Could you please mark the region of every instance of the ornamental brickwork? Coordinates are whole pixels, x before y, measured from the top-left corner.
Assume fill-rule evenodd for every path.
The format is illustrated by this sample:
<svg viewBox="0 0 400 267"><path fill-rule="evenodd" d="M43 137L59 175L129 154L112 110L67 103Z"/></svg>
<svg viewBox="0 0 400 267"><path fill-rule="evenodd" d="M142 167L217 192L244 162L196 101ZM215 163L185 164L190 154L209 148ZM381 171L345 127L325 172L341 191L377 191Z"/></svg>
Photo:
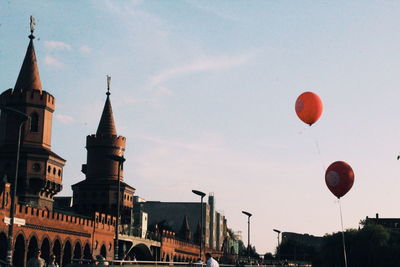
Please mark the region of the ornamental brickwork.
<svg viewBox="0 0 400 267"><path fill-rule="evenodd" d="M40 248L42 252L42 257L47 261L52 253L57 256L57 261L63 266L71 262L71 259L92 259L93 255L102 255L108 259L113 259L113 246L115 217L104 214L96 213L93 221L91 218L50 211L46 209L41 209L29 206L17 204L15 215L14 246L14 253L13 262L15 266L25 266L27 260L33 256L35 251ZM11 201L10 196L10 183L2 183L0 197L0 259L5 261L7 244L6 239L8 234L10 206Z"/></svg>

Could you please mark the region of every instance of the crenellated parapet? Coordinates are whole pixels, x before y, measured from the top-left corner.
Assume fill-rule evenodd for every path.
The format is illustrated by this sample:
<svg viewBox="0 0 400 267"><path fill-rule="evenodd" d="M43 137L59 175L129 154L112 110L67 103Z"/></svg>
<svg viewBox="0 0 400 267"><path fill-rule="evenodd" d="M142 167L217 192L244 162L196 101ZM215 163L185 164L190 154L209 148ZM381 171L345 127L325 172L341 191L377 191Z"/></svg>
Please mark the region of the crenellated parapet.
<svg viewBox="0 0 400 267"><path fill-rule="evenodd" d="M15 106L37 106L45 108L53 112L55 109L55 97L49 93L45 91L33 90L28 90L30 91L24 90L25 91L9 89L5 91L0 95L0 102L2 105Z"/></svg>
<svg viewBox="0 0 400 267"><path fill-rule="evenodd" d="M99 134L101 135L91 134L93 135L88 135L86 141L87 139L86 147L89 148L98 146L101 147L105 147L116 148L125 150L126 140L126 138L122 136L112 135L107 135Z"/></svg>

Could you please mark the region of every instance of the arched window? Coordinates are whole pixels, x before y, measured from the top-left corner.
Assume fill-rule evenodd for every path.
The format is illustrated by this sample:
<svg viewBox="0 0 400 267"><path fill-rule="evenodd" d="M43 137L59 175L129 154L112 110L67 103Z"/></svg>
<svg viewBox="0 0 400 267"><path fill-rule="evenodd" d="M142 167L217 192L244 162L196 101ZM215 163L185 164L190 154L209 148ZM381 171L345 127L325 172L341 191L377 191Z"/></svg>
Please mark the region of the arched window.
<svg viewBox="0 0 400 267"><path fill-rule="evenodd" d="M38 132L39 126L39 117L37 113L32 113L31 116L31 121L30 128L31 132Z"/></svg>

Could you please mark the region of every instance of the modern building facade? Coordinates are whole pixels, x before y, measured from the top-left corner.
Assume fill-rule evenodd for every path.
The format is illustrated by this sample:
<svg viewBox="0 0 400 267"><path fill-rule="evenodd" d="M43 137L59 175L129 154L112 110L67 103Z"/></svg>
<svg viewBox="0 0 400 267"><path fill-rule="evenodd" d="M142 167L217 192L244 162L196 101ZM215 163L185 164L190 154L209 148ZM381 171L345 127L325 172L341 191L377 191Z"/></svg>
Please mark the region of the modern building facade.
<svg viewBox="0 0 400 267"><path fill-rule="evenodd" d="M186 217L191 235L191 240L195 241L200 233L199 226L203 224L204 245L208 248L214 250L221 251L224 240L227 235L227 229L225 216L220 213L215 211L215 200L214 195L211 194L208 198L208 202L203 204L203 209L199 202L170 202L148 201L141 203L143 211L148 212L148 222L151 227L157 226L178 233L181 229L183 220ZM203 210L203 223L201 224L201 212Z"/></svg>

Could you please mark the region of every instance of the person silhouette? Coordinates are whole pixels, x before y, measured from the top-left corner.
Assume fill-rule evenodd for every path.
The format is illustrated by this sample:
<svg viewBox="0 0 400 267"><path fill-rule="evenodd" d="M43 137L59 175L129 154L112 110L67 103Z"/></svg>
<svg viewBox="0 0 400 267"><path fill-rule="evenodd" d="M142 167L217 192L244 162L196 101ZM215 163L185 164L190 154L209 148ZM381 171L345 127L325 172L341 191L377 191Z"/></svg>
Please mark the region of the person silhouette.
<svg viewBox="0 0 400 267"><path fill-rule="evenodd" d="M30 259L29 260L27 264L27 267L46 267L46 264L44 259L40 257L41 255L41 251L39 248L34 254L34 256Z"/></svg>

